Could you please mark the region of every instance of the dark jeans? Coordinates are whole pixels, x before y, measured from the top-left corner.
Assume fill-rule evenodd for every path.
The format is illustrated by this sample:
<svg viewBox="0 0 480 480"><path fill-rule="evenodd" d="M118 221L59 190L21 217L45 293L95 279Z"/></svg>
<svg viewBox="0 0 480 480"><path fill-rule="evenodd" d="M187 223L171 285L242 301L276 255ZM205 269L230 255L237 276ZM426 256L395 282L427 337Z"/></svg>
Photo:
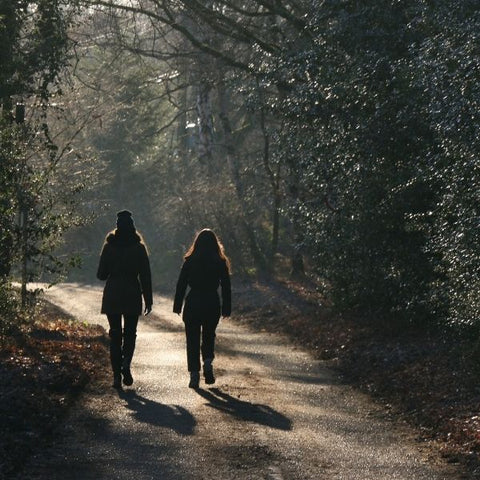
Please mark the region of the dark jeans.
<svg viewBox="0 0 480 480"><path fill-rule="evenodd" d="M129 366L131 362L135 348L137 324L138 324L138 315L123 315L124 319L124 327L122 332L122 314L107 314L107 318L110 326L109 334L110 338L110 357L112 368L114 374L119 374L123 365Z"/></svg>
<svg viewBox="0 0 480 480"><path fill-rule="evenodd" d="M200 353L203 360L209 359L214 360L215 333L220 317L220 303L218 295L216 291L199 291L191 290L187 296L183 313L183 320L185 324L187 355L187 361L188 371L192 372L196 372L200 371Z"/></svg>
<svg viewBox="0 0 480 480"><path fill-rule="evenodd" d="M200 371L200 352L203 360L208 359L214 360L215 335L215 332L219 321L218 317L205 317L201 320L197 318L189 318L185 319L186 344L187 350L187 361L188 371L192 372L196 372Z"/></svg>

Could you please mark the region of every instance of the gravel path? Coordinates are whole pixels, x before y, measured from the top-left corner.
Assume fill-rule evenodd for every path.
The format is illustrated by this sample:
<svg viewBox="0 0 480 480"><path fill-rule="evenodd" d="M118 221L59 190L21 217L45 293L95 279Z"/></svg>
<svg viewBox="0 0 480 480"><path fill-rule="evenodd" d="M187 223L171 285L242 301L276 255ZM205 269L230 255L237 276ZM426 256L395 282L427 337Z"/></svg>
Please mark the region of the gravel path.
<svg viewBox="0 0 480 480"><path fill-rule="evenodd" d="M202 384L198 391L187 388L188 379L182 322L171 310L171 299L156 296L153 314L140 320L136 351L132 367L135 383L118 393L110 387L110 378L95 383L72 410L60 432L58 441L48 451L32 460L18 480L51 479L180 480L322 480L461 479L454 466L447 464L428 447L415 442L414 433L405 426L391 424L383 410L366 397L340 382L334 373L306 353L289 345L284 339L272 334L252 332L223 319L218 330L216 368L217 382L211 389ZM101 287L65 284L49 289L46 297L82 321L106 325L106 318L99 314Z"/></svg>

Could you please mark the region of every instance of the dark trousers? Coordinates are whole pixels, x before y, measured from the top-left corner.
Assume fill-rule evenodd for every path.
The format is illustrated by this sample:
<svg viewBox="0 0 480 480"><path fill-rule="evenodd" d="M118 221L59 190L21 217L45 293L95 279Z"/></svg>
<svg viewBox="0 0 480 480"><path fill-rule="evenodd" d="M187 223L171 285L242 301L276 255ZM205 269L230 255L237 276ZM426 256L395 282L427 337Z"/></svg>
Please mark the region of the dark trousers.
<svg viewBox="0 0 480 480"><path fill-rule="evenodd" d="M107 318L110 326L109 334L110 338L110 357L113 373L118 375L121 371L122 365L129 366L133 356L135 348L137 324L138 324L138 315L123 315L124 319L124 327L122 331L122 314L107 314Z"/></svg>
<svg viewBox="0 0 480 480"><path fill-rule="evenodd" d="M186 336L187 360L188 371L192 372L196 372L200 371L200 353L203 360L208 359L214 360L214 354L216 330L219 320L218 314L200 316L194 315L184 315L185 330Z"/></svg>

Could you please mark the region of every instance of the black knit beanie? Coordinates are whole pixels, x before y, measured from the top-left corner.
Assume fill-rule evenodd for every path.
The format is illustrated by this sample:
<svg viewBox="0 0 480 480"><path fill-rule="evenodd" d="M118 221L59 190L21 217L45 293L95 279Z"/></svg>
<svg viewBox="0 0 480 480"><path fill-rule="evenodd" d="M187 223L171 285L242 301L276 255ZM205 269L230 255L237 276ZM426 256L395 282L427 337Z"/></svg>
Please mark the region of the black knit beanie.
<svg viewBox="0 0 480 480"><path fill-rule="evenodd" d="M132 217L132 213L127 210L123 210L117 213L117 219L116 223L117 229L124 231L131 231L135 230L135 225Z"/></svg>

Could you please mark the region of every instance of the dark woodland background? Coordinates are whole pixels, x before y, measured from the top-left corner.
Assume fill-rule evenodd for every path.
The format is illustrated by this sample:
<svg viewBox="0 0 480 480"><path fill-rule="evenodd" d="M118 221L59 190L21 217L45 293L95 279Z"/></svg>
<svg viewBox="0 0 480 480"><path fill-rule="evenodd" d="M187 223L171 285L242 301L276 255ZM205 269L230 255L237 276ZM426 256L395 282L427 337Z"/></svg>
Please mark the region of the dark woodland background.
<svg viewBox="0 0 480 480"><path fill-rule="evenodd" d="M1 293L3 310L16 309L9 294L12 280L51 281L61 278L92 282L104 234L114 227L116 210L130 208L149 246L157 290L171 291L182 255L197 230L207 226L217 231L232 259L235 276L309 278L321 292L326 305L337 311L375 317L387 329L390 321L410 325L442 325L477 335L480 309L479 228L479 50L480 14L477 1L388 1L306 0L279 2L272 0L147 2L116 5L114 1L2 0L0 4L0 101L2 108L0 148Z"/></svg>

